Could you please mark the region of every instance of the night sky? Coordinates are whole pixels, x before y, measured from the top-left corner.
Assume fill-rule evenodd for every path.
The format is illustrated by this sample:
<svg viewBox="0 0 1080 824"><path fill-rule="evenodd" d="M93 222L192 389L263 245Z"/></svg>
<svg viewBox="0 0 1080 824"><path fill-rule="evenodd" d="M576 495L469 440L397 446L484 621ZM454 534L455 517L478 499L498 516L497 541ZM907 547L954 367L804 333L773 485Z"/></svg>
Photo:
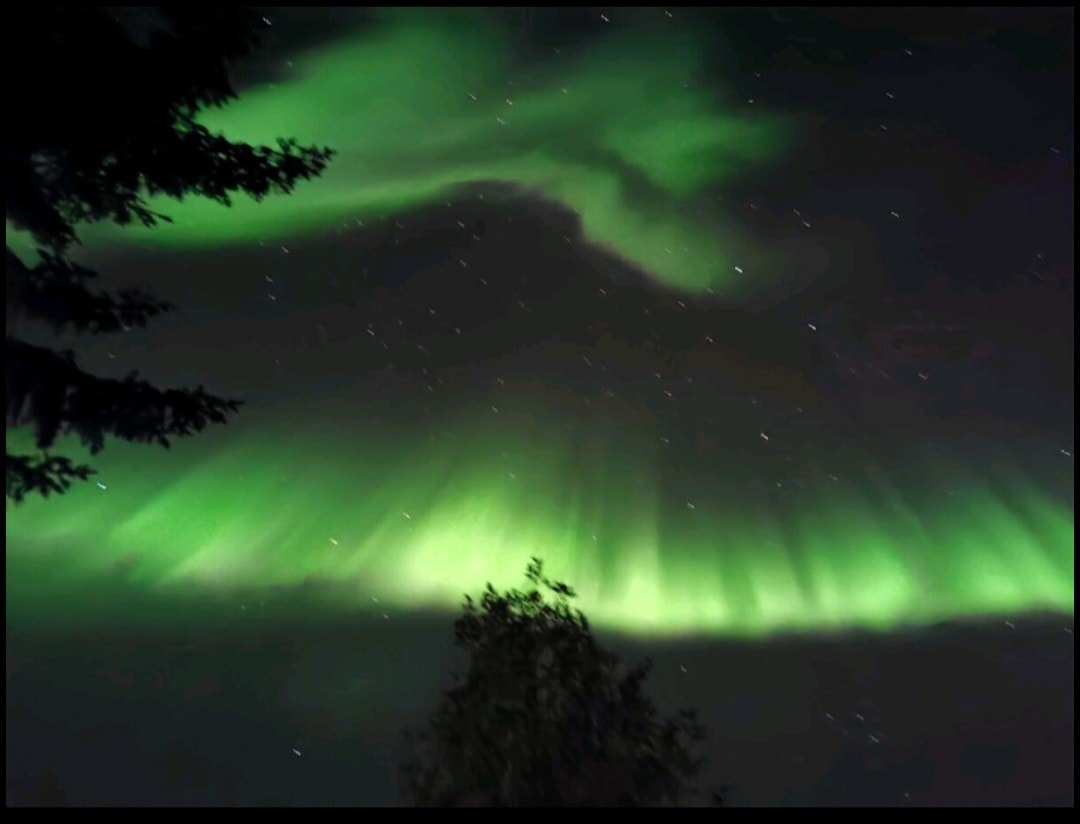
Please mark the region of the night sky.
<svg viewBox="0 0 1080 824"><path fill-rule="evenodd" d="M1073 14L1072 10L561 10L384 12L300 9L268 12L263 50L236 70L240 99L203 120L233 139L264 144L284 135L338 150L324 177L262 202L161 204L176 222L152 230L87 226L79 259L99 269L103 287L138 286L180 307L141 331L64 341L95 374L194 386L247 401L235 419L168 450L114 443L91 461L100 474L60 498L7 509L8 803L392 804L399 731L422 717L450 669L450 622L463 593L517 584L531 555L580 592L580 605L612 647L656 658L660 702L698 705L709 728L712 772L739 804L1071 804L1073 800ZM57 345L48 332L20 323L27 341Z"/></svg>

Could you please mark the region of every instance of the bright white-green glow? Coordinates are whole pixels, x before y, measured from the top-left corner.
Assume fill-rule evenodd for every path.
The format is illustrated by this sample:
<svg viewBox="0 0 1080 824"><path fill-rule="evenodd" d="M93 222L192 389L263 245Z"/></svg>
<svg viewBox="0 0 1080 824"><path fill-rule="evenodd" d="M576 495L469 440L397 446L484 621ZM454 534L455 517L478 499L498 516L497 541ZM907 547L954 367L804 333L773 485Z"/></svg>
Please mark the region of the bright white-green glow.
<svg viewBox="0 0 1080 824"><path fill-rule="evenodd" d="M539 425L535 401L512 406L504 402L497 416L465 418L436 441L375 429L345 441L309 430L287 436L267 423L213 433L148 463L145 449L117 444L96 458L106 490L84 484L55 501L31 501L8 514L9 620L31 620L36 610L24 594L43 588L66 593L47 608L54 621L95 614L94 592L112 588L195 602L223 597L250 602L304 589L331 612L378 604L378 609L455 608L464 592L475 592L488 580L501 587L518 584L529 556L544 557L552 573L577 587L582 608L599 625L645 635L695 633L748 634L857 627L880 629L983 613L1073 609L1073 516L1018 472L991 484L954 461L915 491L890 487L886 471L869 469L810 492L793 508L780 509L748 491L716 497L704 486L692 511L659 484L655 451L631 431L586 424Z"/></svg>

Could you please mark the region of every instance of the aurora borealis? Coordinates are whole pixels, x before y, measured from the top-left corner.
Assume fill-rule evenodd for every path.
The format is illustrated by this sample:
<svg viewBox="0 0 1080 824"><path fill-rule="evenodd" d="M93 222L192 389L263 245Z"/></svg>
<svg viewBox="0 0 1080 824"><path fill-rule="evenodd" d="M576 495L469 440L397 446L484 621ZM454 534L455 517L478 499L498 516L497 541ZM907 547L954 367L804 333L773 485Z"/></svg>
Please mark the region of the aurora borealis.
<svg viewBox="0 0 1080 824"><path fill-rule="evenodd" d="M606 414L588 406L591 389L554 370L544 380L508 356L504 369L521 388L484 385L439 405L424 364L391 410L361 407L362 431L350 434L338 414L322 425L317 405L297 403L247 412L211 448L195 441L147 465L121 444L99 458L106 490L91 484L56 501L30 503L8 520L9 558L75 543L77 560L64 560L65 575L120 576L129 587L159 591L282 588L314 581L353 605L376 597L397 607L450 607L478 579L512 583L530 555L541 555L579 588L590 613L603 625L639 634L766 634L777 631L896 626L987 613L1072 609L1072 514L1007 457L988 476L941 433L935 447L916 434L904 460L884 459L872 444L806 444L804 431L763 433L771 419L740 420L780 364L760 360L733 368L731 349L702 362L714 344L698 341L660 340L665 389ZM724 109L717 87L703 85L704 34L693 26L628 27L544 59L512 59L489 16L393 13L370 29L290 59L282 75L204 120L234 138L265 143L281 132L334 145L341 153L330 173L290 196L224 207L193 202L168 207L176 222L153 230L105 230L105 248L129 236L167 250L227 248L272 237L277 245L334 235L344 219L353 233L409 215L410 208L457 195L481 206L484 182L511 186L580 216L580 243L610 251L667 288L737 299L748 281L768 290L772 278L734 272L725 222L700 204L781 151L784 118L764 109ZM643 407L695 403L680 425L717 444L697 454L640 424ZM829 400L815 389L795 390L801 363L764 406L829 418ZM426 352L449 346L450 321L434 326L397 317L402 346ZM447 419L438 427L392 425L402 410L434 405ZM626 375L648 373L632 339L617 345ZM768 464L794 457L807 468L799 477ZM352 321L380 341L386 338L359 311ZM457 272L442 278L463 291L476 283ZM647 413L668 428L680 426L667 410ZM585 344L580 358L602 360L605 350ZM559 324L552 309L541 323ZM356 372L377 366L359 359Z"/></svg>
<svg viewBox="0 0 1080 824"><path fill-rule="evenodd" d="M629 26L600 41L529 61L508 50L508 26L489 15L461 10L438 12L381 12L375 26L320 49L296 55L272 83L247 90L238 102L202 117L205 125L236 140L271 145L283 129L303 142L331 143L338 153L333 172L301 188L293 196L256 203L244 197L228 208L207 202L159 203L176 222L156 229L147 241L173 248L205 248L274 238L278 243L452 197L461 186L497 181L563 204L580 215L585 236L668 283L696 292L712 286L731 293L747 287L733 267L763 269L765 255L730 226L721 234L710 213L720 184L747 173L783 152L795 120L733 103L717 105L718 83L705 75L708 40L690 25L672 25L661 36L652 28Z"/></svg>
<svg viewBox="0 0 1080 824"><path fill-rule="evenodd" d="M452 607L477 577L512 585L530 556L541 555L566 578L578 582L583 605L599 624L634 634L759 634L779 631L890 627L984 614L1072 609L1072 519L1065 501L1054 501L1018 467L1001 464L983 475L944 454L918 455L895 470L851 467L823 488L801 493L793 503L771 501L755 489L717 498L712 490L725 481L714 468L693 467L697 475L660 481L660 449L603 421L566 422L552 432L549 414L505 400L497 415L466 415L433 446L380 426L336 446L339 421L280 440L272 425L246 429L190 464L177 455L160 458L154 471L138 466L134 449L121 448L101 461L100 483L69 493L61 513L53 502L32 502L9 525L8 538L26 553L52 551L36 562L36 576L125 585L169 596L170 592L266 601L266 593L309 584L341 610L377 600L392 609ZM922 481L914 490L901 488L900 471Z"/></svg>
<svg viewBox="0 0 1080 824"><path fill-rule="evenodd" d="M285 136L337 150L324 176L261 202L152 201L174 221L154 228L82 226L80 254L110 290L136 284L180 308L146 327L111 336L61 338L20 319L21 338L75 351L84 370L243 398L240 414L168 449L112 441L94 457L69 438L58 452L89 461L100 474L60 496L7 507L7 619L23 743L47 730L57 753L95 708L54 723L27 710L40 686L88 682L109 702L125 657L148 661L178 638L152 690L127 673L119 695L183 691L183 706L208 683L221 683L223 727L286 754L281 764L225 744L219 767L237 786L162 791L180 803L294 803L276 794L301 759L331 773L342 706L387 725L422 686L406 664L426 621L453 617L465 593L517 585L530 556L577 590L579 605L600 633L658 654L674 680L696 678L693 695L713 694L729 675L703 663L723 648L738 695L713 717L732 722L718 764L737 773L743 750L760 773L790 782L774 791L739 773L751 803L974 803L1029 803L1041 756L1021 758L1034 777L1021 786L984 778L957 740L1005 749L987 720L1039 715L1029 737L1073 752L1055 707L1070 706L1074 599L1073 202L1071 50L1053 13L989 12L696 10L290 10L268 12L264 49L237 68L239 99L200 118L232 139L265 144ZM864 695L878 695L894 744L868 743ZM49 760L72 797L113 804L127 790L83 786ZM257 732L230 725L248 703L266 715ZM52 671L45 651L53 638L78 664ZM963 690L999 680L993 712ZM391 803L381 783L359 801L343 789L344 803ZM1028 674L1054 665L1048 701ZM916 647L935 671L903 672ZM813 749L827 714L838 742ZM1072 799L1072 783L1044 791L1053 804ZM830 771L858 738L867 753ZM28 431L8 429L9 452L28 444ZM791 702L766 670L798 684ZM350 669L336 644L367 662Z"/></svg>

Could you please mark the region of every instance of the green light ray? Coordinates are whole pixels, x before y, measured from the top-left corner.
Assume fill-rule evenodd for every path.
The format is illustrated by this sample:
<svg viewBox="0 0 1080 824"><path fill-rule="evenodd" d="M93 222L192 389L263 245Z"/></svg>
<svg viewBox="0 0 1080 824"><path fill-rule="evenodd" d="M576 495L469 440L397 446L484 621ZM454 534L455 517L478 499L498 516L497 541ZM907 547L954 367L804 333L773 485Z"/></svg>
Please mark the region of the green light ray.
<svg viewBox="0 0 1080 824"><path fill-rule="evenodd" d="M890 628L975 615L1045 609L1073 613L1073 513L1017 468L1002 467L994 478L955 459L916 458L896 471L870 461L784 506L748 489L732 495L730 482L699 483L693 510L674 485L660 485L656 448L631 429L596 420L563 420L538 414L536 399L508 404L504 397L498 416L482 405L434 439L369 428L344 441L314 427L284 434L270 412L147 461L146 449L117 444L96 458L106 490L86 484L53 501L31 501L8 513L8 621L87 621L105 607L96 592L139 593L151 600L235 601L305 590L330 613L370 607L377 597L379 609L456 608L462 595L490 582L515 586L530 555L544 557L553 574L576 585L583 610L600 626L641 635L716 634L758 636L777 632ZM34 599L45 590L65 593L61 604ZM9 448L16 446L25 433L9 433Z"/></svg>

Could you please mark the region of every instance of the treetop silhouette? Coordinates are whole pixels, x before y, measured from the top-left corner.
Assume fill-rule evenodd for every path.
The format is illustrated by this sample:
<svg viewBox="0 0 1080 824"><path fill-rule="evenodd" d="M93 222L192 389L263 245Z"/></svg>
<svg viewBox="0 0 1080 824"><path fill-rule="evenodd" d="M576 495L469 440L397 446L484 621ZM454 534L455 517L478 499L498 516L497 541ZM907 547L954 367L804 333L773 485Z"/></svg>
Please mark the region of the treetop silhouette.
<svg viewBox="0 0 1080 824"><path fill-rule="evenodd" d="M93 469L47 453L59 435L74 432L94 454L104 447L106 436L169 446L171 438L195 433L237 411L242 402L216 397L201 388L160 390L132 374L123 380L100 378L78 368L74 354L33 345L14 336L13 327L19 317L44 322L57 332L112 333L140 326L173 307L135 289L113 295L89 288L96 273L69 260L81 225L103 221L151 226L170 217L151 208L147 198L201 196L228 205L237 192L259 199L273 193L289 194L299 182L321 175L334 153L330 149L300 146L294 139L279 139L275 147L248 145L208 131L197 119L200 110L221 106L237 97L229 76L229 63L250 53L265 22L256 12L232 7L167 7L132 9L29 6L21 12L8 34L19 47L7 50L8 76L14 79L12 116L7 124L7 220L10 227L28 232L38 246L36 262L26 263L8 246L6 261L7 313L7 426L33 424L38 455L7 455L7 496L18 503L33 491L45 495L66 491L73 480L91 477Z"/></svg>

